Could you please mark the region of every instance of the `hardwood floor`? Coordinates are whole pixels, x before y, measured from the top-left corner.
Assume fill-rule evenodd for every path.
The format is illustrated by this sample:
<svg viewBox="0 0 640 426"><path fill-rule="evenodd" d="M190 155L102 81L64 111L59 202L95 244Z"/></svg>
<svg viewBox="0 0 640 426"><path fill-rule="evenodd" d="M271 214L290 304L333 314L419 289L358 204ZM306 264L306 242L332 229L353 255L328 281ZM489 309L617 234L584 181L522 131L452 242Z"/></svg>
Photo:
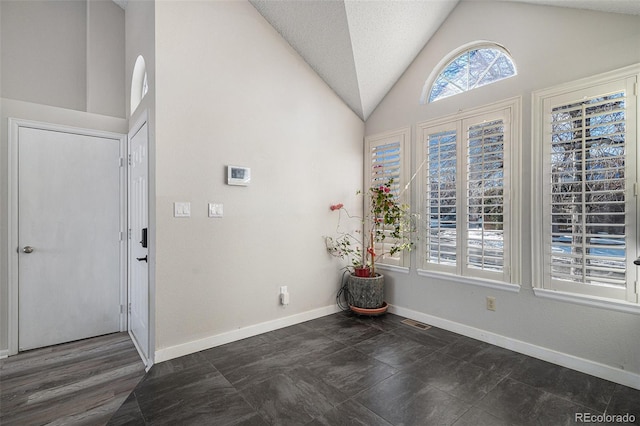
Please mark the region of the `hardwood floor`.
<svg viewBox="0 0 640 426"><path fill-rule="evenodd" d="M145 374L144 365L127 333L116 333L75 342L25 352L0 361L0 422L3 426L16 425L105 425Z"/></svg>

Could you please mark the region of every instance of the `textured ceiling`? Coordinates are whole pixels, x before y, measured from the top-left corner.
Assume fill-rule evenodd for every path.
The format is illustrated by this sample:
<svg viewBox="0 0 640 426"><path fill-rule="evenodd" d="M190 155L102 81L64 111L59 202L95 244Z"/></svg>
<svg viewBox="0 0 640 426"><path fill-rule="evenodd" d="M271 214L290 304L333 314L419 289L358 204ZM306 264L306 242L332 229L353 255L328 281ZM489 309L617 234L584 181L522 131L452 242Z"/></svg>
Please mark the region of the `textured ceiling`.
<svg viewBox="0 0 640 426"><path fill-rule="evenodd" d="M455 6L459 0L399 1L369 1L285 0L249 0L265 18L361 119L366 119L398 79Z"/></svg>
<svg viewBox="0 0 640 426"><path fill-rule="evenodd" d="M357 115L366 120L460 0L382 0L374 1L352 0L248 0ZM640 0L502 0L567 7L640 15Z"/></svg>

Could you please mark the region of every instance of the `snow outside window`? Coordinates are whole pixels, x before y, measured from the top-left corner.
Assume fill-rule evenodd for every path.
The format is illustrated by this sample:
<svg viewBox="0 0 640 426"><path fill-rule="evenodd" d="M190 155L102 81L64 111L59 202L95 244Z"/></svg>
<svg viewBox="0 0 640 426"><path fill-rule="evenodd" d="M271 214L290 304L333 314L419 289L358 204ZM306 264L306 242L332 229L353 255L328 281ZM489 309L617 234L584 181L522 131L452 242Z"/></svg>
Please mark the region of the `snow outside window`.
<svg viewBox="0 0 640 426"><path fill-rule="evenodd" d="M637 97L635 93L637 75L614 77L608 81L592 82L586 81L580 86L571 85L535 94L534 99L541 112L534 125L538 130L536 164L540 177L535 195L541 207L538 227L540 232L534 232L538 248L534 254L541 273L534 277L534 287L592 297L607 298L637 303L637 267L632 263L638 257L637 172Z"/></svg>
<svg viewBox="0 0 640 426"><path fill-rule="evenodd" d="M517 225L513 219L517 204L512 198L513 188L518 188L518 174L511 173L514 166L513 153L517 133L513 127L513 118L519 110L519 100L512 100L500 105L470 112L463 117L447 118L418 124L419 142L422 146L420 178L420 209L422 236L420 243L421 270L432 271L508 283L513 283L512 266L519 245L513 241Z"/></svg>

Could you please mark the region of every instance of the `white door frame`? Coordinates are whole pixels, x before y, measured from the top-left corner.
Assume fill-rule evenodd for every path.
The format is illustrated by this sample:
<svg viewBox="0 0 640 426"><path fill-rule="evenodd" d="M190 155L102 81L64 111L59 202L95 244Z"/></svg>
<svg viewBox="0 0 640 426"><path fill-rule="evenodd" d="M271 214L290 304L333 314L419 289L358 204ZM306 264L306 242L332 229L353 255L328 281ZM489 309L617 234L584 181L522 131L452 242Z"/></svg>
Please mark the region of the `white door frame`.
<svg viewBox="0 0 640 426"><path fill-rule="evenodd" d="M148 287L147 297L148 303L147 307L148 315L148 325L147 348L143 348L139 347L139 343L132 334L130 324L130 316L127 317L127 330L135 347L144 363L148 372L154 362L152 347L152 338L153 328L151 318L151 292L150 287L151 285L150 274L148 274ZM127 155L130 155L130 146L131 140L146 124L148 132L149 115L148 110L145 110L130 128L127 138ZM128 222L129 214L129 206L127 206L127 227L129 236L127 240L127 302L130 303L129 297L131 284L132 284L130 263L133 256L130 252L130 244L135 241L132 239L130 225ZM126 181L127 189L127 198L130 185L131 174L129 172L129 167L127 167L127 177ZM150 271L151 259L151 246L149 243L147 264ZM148 241L150 243L152 233L150 228L148 228ZM149 137L147 133L147 156L149 151ZM149 165L147 168L147 183L149 186ZM147 212L147 222L149 227L149 212ZM149 187L147 192L149 199L150 188ZM147 201L150 208L150 199Z"/></svg>
<svg viewBox="0 0 640 426"><path fill-rule="evenodd" d="M121 306L120 323L120 331L125 331L127 326L126 306L127 296L127 239L125 238L127 221L126 162L126 135L115 133L20 119L8 118L9 131L8 174L8 198L9 204L8 225L8 276L9 280L8 295L9 314L8 319L8 355L14 355L18 353L18 333L19 329L18 304L19 279L18 274L18 251L19 247L18 224L18 141L19 129L23 127L41 130L53 131L118 140L120 145L121 166L120 171L120 197L121 201L120 218L121 239L120 246L120 302Z"/></svg>

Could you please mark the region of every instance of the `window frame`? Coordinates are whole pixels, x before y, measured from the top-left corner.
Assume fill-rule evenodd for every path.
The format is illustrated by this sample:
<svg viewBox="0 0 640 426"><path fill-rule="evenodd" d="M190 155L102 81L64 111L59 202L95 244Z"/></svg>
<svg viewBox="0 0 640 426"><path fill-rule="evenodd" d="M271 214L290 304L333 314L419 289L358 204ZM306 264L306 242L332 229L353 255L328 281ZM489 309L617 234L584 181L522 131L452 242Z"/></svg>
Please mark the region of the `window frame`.
<svg viewBox="0 0 640 426"><path fill-rule="evenodd" d="M425 82L420 99L420 104L424 105L461 94L482 87L487 86L518 75L517 66L509 50L504 46L496 42L485 40L479 40L465 44L454 50L444 57L435 67ZM463 55L473 50L484 49L482 48L500 50L510 61L514 70L514 74L481 86L477 86L459 93L435 99L432 101L429 100L433 87L439 77L446 69L449 65Z"/></svg>
<svg viewBox="0 0 640 426"><path fill-rule="evenodd" d="M460 262L464 259L460 256L455 267L449 267L435 263L427 262L425 245L427 228L424 221L429 219L422 217L419 227L420 231L418 271L419 275L443 278L447 277L463 279L465 283L513 291L518 291L521 280L521 223L520 212L522 185L519 173L522 164L520 152L521 136L521 97L515 97L433 120L428 120L416 124L417 143L421 148L421 156L417 161L421 163L418 168L418 190L417 203L420 214L424 216L426 198L424 194L428 160L425 152L429 134L433 134L433 130L451 129L454 125L458 134L456 191L458 198L461 193L465 201L457 200L457 229L463 230L462 222L468 213L462 208L467 205L468 194L466 186L466 143L466 131L463 124L476 122L481 117L488 117L502 114L507 117L508 139L505 143L505 155L509 156L508 165L504 170L504 179L508 181L508 190L504 193L505 203L510 208L503 213L509 230L505 234L504 257L504 271L499 274L466 268ZM458 254L467 246L461 245L467 241L463 234L457 235Z"/></svg>
<svg viewBox="0 0 640 426"><path fill-rule="evenodd" d="M373 185L372 158L372 153L374 149L394 142L398 142L400 147L400 167L399 180L396 184L401 188L400 202L410 205L411 192L408 186L410 174L411 144L411 127L404 127L402 128L366 136L364 142L364 154L365 158L364 173L364 196L365 214L367 211L366 207L370 204L370 195L368 189ZM399 253L397 258L387 258L384 256L376 260L376 266L382 269L393 270L403 272L408 272L410 265L410 254L407 250ZM364 235L368 235L368 229L364 229Z"/></svg>
<svg viewBox="0 0 640 426"><path fill-rule="evenodd" d="M531 220L532 234L532 286L536 296L575 303L627 312L640 313L640 306L638 298L638 269L632 262L640 253L640 202L637 192L638 168L640 164L640 152L636 146L640 139L640 100L637 93L640 76L640 63L628 67L533 92L532 97L533 120L532 125L532 185L531 198L532 206L540 205L545 209L541 214L533 215ZM545 145L549 140L544 136L550 132L550 125L545 112L546 105L550 108L560 105L562 102L551 105L554 99L572 102L582 99L591 91L592 96L605 95L622 89L627 93L627 99L636 99L626 102L625 126L627 130L625 163L629 165L624 170L631 169L633 176L626 181L625 196L625 205L632 205L629 214L633 219L627 240L636 243L627 245L627 273L626 298L615 296L616 291L606 291L606 287L563 285L552 281L546 260L546 253L551 243L550 222L547 216L549 212L544 206L546 173L550 162L544 157L547 152Z"/></svg>

